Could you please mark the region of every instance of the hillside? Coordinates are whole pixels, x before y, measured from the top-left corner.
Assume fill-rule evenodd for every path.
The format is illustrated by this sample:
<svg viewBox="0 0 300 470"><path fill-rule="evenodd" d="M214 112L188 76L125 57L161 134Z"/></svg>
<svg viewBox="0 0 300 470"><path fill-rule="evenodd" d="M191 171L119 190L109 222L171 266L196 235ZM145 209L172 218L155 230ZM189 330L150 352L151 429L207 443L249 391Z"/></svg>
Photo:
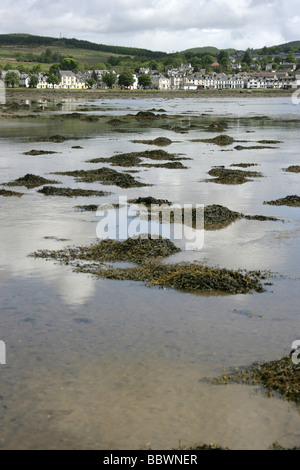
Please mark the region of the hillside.
<svg viewBox="0 0 300 470"><path fill-rule="evenodd" d="M46 37L27 34L0 34L0 46L7 46L48 47L53 46L61 48L67 48L78 49L101 52L112 54L125 55L141 57L152 59L160 58L168 54L167 53L138 48L119 46L112 46L93 43L88 41L75 39Z"/></svg>
<svg viewBox="0 0 300 470"><path fill-rule="evenodd" d="M192 48L182 51L183 54L190 52L194 54L209 54L215 56L218 54L220 50L218 48L211 46L207 46L205 47L198 47Z"/></svg>
<svg viewBox="0 0 300 470"><path fill-rule="evenodd" d="M75 39L46 37L27 34L0 34L0 69L17 69L21 72L35 74L39 72L48 73L52 65L58 66L64 58L72 58L77 63L76 68L80 71L91 69L100 70L113 70L117 73L121 73L129 69L133 74L141 68L156 70L164 74L173 68L180 68L181 64L190 63L196 73L203 69L212 72L211 65L216 59L220 62L219 71L228 72L230 65L228 57L218 57L223 55L223 50L210 46L192 48L181 52L169 53L139 48L98 44L87 41ZM291 52L296 52L299 60L300 40L284 44L255 50L248 49L250 56L254 56L254 66L257 70L261 67L265 68L266 64L272 60L269 56L280 56L285 57ZM232 49L224 49L230 55L243 58L245 51ZM248 71L249 63L243 66L242 71Z"/></svg>
<svg viewBox="0 0 300 470"><path fill-rule="evenodd" d="M298 39L297 41L293 41L286 43L281 44L267 47L266 46L260 49L252 49L251 48L250 53L267 55L268 54L276 54L294 52L299 52L300 50L300 42Z"/></svg>
<svg viewBox="0 0 300 470"><path fill-rule="evenodd" d="M188 49L184 51L182 51L183 54L187 53L200 54L208 54L213 56L217 56L219 53L220 51L221 50L213 46L205 46L203 47L197 47ZM237 51L235 49L231 48L227 49L225 49L228 53L229 54L233 54Z"/></svg>

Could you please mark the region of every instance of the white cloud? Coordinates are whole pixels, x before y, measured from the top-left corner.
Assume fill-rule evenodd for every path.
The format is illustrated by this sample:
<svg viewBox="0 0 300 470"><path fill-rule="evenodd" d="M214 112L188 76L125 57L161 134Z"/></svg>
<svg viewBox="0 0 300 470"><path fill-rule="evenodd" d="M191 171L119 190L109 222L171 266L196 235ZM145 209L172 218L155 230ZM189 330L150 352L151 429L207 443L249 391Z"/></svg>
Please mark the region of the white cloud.
<svg viewBox="0 0 300 470"><path fill-rule="evenodd" d="M77 0L53 1L45 3L35 0L17 0L13 2L2 0L0 8L0 28L2 32L27 32L33 34L55 36L74 37L100 43L138 47L169 52L182 50L192 47L211 45L221 48L232 47L243 49L250 47L260 47L298 39L299 31L298 0L201 0L197 2L193 0L139 0L81 1Z"/></svg>

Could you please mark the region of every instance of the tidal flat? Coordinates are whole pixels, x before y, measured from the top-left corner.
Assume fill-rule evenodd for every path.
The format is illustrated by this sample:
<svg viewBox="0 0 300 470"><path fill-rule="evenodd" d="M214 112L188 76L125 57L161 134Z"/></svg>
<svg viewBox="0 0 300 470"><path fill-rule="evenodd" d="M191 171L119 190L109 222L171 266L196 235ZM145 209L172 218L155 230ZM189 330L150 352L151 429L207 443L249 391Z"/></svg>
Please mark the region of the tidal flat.
<svg viewBox="0 0 300 470"><path fill-rule="evenodd" d="M6 364L1 364L1 449L173 449L179 441L182 448L250 450L300 448L299 365L292 363L290 352L299 330L299 242L300 226L299 191L299 106L293 105L289 94L225 93L160 94L60 93L9 93L1 111L0 257L1 339L6 345ZM149 217L160 205L171 212L172 205L194 209L199 204L204 210L204 226L198 239L183 220L155 220L149 225ZM160 231L163 239L131 238L146 228ZM145 217L135 210L141 203L146 209ZM138 178L127 174L138 170Z"/></svg>

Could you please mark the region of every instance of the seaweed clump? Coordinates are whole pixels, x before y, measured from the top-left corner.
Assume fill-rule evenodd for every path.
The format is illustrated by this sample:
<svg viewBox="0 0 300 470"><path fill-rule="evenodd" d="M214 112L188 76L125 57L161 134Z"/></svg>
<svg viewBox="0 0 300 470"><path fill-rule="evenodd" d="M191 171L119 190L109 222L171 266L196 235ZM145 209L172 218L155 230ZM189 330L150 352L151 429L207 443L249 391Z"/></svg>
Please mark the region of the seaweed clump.
<svg viewBox="0 0 300 470"><path fill-rule="evenodd" d="M156 119L161 117L158 115L154 113L151 111L140 111L135 115L135 119L139 120L140 121L151 121Z"/></svg>
<svg viewBox="0 0 300 470"><path fill-rule="evenodd" d="M134 140L131 142L135 143L139 143L151 145L162 146L167 146L171 144L172 142L169 138L163 137L159 137L153 140Z"/></svg>
<svg viewBox="0 0 300 470"><path fill-rule="evenodd" d="M15 197L20 197L24 194L22 193L21 193L9 190L0 189L0 196L8 197L12 197L17 196Z"/></svg>
<svg viewBox="0 0 300 470"><path fill-rule="evenodd" d="M86 190L78 188L72 189L74 188L59 188L52 186L45 186L39 190L37 191L47 196L54 196L73 197L77 197L81 196L85 197L94 196L106 196L110 194L109 192L100 191L92 190Z"/></svg>
<svg viewBox="0 0 300 470"><path fill-rule="evenodd" d="M278 219L272 216L256 215L246 215L237 211L233 211L221 205L213 204L204 207L204 230L217 230L222 229L228 226L237 220L242 219L266 221L269 220L274 221L278 221ZM192 227L195 228L197 220L197 212L195 208L192 208L191 213L191 217ZM181 218L182 223L186 223L184 209L181 209ZM170 222L174 222L174 214L171 213ZM175 212L179 209L175 209Z"/></svg>
<svg viewBox="0 0 300 470"><path fill-rule="evenodd" d="M102 167L102 168L91 170L78 170L54 173L54 174L71 176L75 177L77 181L81 182L90 183L99 181L106 185L114 185L118 186L122 188L139 187L145 186L147 185L138 181L132 176L128 174L121 173L109 168Z"/></svg>
<svg viewBox="0 0 300 470"><path fill-rule="evenodd" d="M246 182L253 181L249 178L258 177L264 176L259 172L253 171L237 170L231 169L227 169L222 166L216 167L211 169L208 173L209 175L214 177L214 179L204 180L209 182L209 181L220 184L242 184Z"/></svg>
<svg viewBox="0 0 300 470"><path fill-rule="evenodd" d="M258 164L256 163L234 163L229 166L234 167L238 167L245 168L253 166L258 166Z"/></svg>
<svg viewBox="0 0 300 470"><path fill-rule="evenodd" d="M248 368L243 368L228 374L223 373L221 376L214 379L210 379L213 383L220 384L226 384L232 382L243 383L250 385L255 385L260 384L269 392L275 392L282 396L285 399L299 403L300 399L300 368L298 364L294 364L290 355L270 362L256 362Z"/></svg>
<svg viewBox="0 0 300 470"><path fill-rule="evenodd" d="M192 293L205 292L215 293L220 292L232 294L255 292L265 292L260 279L265 279L265 275L259 271L251 272L235 271L223 268L211 267L195 263L190 264L186 263L168 264L158 262L156 258L162 258L181 251L171 241L160 237L152 239L146 233L146 237L134 237L125 241L105 240L87 247L70 248L58 251L39 251L31 254L31 256L49 259L55 259L68 265L72 264L76 272L88 273L100 278L123 280L143 281L148 286L164 287ZM115 262L119 261L134 262L137 266L122 268L103 265L107 261ZM84 263L80 264L81 259Z"/></svg>
<svg viewBox="0 0 300 470"><path fill-rule="evenodd" d="M251 150L268 149L274 149L278 148L278 147L263 145L246 146L238 145L234 147L234 148L239 151L242 150Z"/></svg>
<svg viewBox="0 0 300 470"><path fill-rule="evenodd" d="M35 137L29 138L30 141L41 142L45 142L62 143L66 141L67 140L79 140L83 138L84 137L70 136L66 136L58 134L50 136Z"/></svg>
<svg viewBox="0 0 300 470"><path fill-rule="evenodd" d="M123 166L121 167L139 166L142 162L142 158L145 158L153 160L162 160L171 161L171 162L180 160L183 158L180 158L174 154L171 154L163 150L147 150L149 151L138 152L134 152L117 154L107 158L102 157L88 160L89 163L95 163L104 162L109 163L113 166Z"/></svg>
<svg viewBox="0 0 300 470"><path fill-rule="evenodd" d="M97 262L134 262L140 264L146 259L162 258L181 251L170 240L160 237L157 239L152 239L145 233L144 236L134 237L121 241L109 239L105 239L89 246L85 246L70 248L56 252L41 252L48 254L51 259L53 257L60 260L81 260Z"/></svg>
<svg viewBox="0 0 300 470"><path fill-rule="evenodd" d="M147 207L151 207L152 203L154 205L161 205L165 204L169 206L173 204L169 201L165 199L157 199L151 196L146 196L148 197L141 197L129 200L128 201L129 203L136 204L142 204L146 206Z"/></svg>
<svg viewBox="0 0 300 470"><path fill-rule="evenodd" d="M287 172L299 173L300 171L300 166L298 165L292 165L287 168L283 170Z"/></svg>
<svg viewBox="0 0 300 470"><path fill-rule="evenodd" d="M178 169L186 169L188 168L181 163L183 162L177 161L172 161L174 162L159 163L161 164L145 163L144 163L139 166L150 168L159 168Z"/></svg>
<svg viewBox="0 0 300 470"><path fill-rule="evenodd" d="M59 182L54 180L48 180L40 176L31 174L27 174L23 177L21 177L11 182L6 183L2 183L3 185L8 186L24 186L29 189L44 185L45 184L59 184Z"/></svg>
<svg viewBox="0 0 300 470"><path fill-rule="evenodd" d="M24 155L36 156L43 155L59 153L54 151L50 151L38 150L33 149L27 152L24 152Z"/></svg>
<svg viewBox="0 0 300 470"><path fill-rule="evenodd" d="M190 141L195 142L199 142L212 143L221 146L226 146L231 144L236 141L231 137L227 135L220 135L210 139L194 139Z"/></svg>
<svg viewBox="0 0 300 470"><path fill-rule="evenodd" d="M276 200L268 201L264 201L263 205L264 204L279 206L284 205L294 207L300 207L300 197L297 195L289 195L284 198L280 198Z"/></svg>

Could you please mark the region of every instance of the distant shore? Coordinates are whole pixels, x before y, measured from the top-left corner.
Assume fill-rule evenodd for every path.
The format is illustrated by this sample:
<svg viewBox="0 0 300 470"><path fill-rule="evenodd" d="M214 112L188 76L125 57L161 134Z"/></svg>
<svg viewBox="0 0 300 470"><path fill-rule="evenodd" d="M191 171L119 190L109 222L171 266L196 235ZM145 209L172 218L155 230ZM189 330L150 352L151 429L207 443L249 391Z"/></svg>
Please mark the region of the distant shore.
<svg viewBox="0 0 300 470"><path fill-rule="evenodd" d="M168 99L177 98L231 98L258 97L262 98L269 97L282 97L289 96L296 90L264 89L251 90L245 89L228 89L218 90L214 89L210 90L205 89L201 90L103 90L99 89L95 90L52 89L17 88L13 89L8 88L6 91L6 99L10 101L19 100L35 100L39 99L52 100L70 99L77 100L112 99L127 99L158 98Z"/></svg>

